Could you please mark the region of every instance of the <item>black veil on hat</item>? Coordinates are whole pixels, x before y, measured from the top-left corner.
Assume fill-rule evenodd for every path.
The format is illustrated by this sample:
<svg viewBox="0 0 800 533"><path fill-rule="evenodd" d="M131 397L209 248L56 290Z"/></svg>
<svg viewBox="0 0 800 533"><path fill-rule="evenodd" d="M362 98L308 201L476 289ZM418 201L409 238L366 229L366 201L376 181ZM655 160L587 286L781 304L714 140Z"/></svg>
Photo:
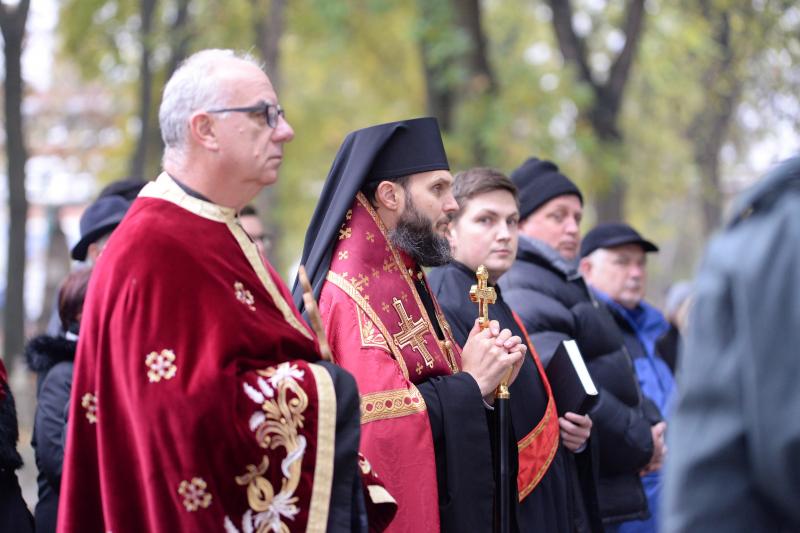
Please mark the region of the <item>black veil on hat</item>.
<svg viewBox="0 0 800 533"><path fill-rule="evenodd" d="M346 213L351 207L358 191L366 184L395 179L412 174L436 170L450 170L436 118L424 117L378 125L351 132L342 143L330 170L307 231L300 263L306 270L314 291L314 296L318 298L330 265L331 256L335 240ZM302 288L296 279L292 290L295 303L303 312Z"/></svg>

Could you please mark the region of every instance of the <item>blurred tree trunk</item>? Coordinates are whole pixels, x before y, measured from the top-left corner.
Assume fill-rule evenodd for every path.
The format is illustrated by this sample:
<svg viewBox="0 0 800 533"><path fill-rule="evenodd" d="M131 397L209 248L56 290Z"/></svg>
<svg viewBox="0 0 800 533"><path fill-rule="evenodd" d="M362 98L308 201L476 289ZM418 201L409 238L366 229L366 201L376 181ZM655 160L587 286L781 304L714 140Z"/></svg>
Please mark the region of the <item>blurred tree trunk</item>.
<svg viewBox="0 0 800 533"><path fill-rule="evenodd" d="M282 84L282 77L280 61L280 42L286 28L286 14L287 0L251 0L252 4L255 34L260 55L264 62L266 72L269 77L275 91L280 99ZM265 227L267 233L271 235L272 246L267 254L270 263L277 264L278 252L282 235L281 226L274 216L274 206L277 200L277 190L275 185L269 187L265 187L254 200L260 218Z"/></svg>
<svg viewBox="0 0 800 533"><path fill-rule="evenodd" d="M22 111L23 86L21 68L21 57L30 0L20 0L19 4L14 7L0 3L0 27L4 40L5 71L4 92L5 121L7 156L9 216L9 236L7 276L4 319L4 355L7 368L12 368L12 359L22 353L25 335L24 282L25 278L27 202L25 192L25 166L27 155L25 144Z"/></svg>
<svg viewBox="0 0 800 533"><path fill-rule="evenodd" d="M485 164L488 151L482 136L486 123L490 118L491 98L497 94L497 83L489 62L487 38L481 24L482 14L479 0L452 0L446 3L437 3L421 0L418 4L422 23L424 27L420 37L420 47L426 87L427 113L438 118L442 132L450 134L455 133L457 117L459 132L469 138L473 164Z"/></svg>
<svg viewBox="0 0 800 533"><path fill-rule="evenodd" d="M158 111L160 104L160 93L167 80L187 56L193 35L189 10L191 0L177 0L176 6L175 17L168 27L168 35L170 47L170 56L160 76L155 76L155 81L151 85L158 90L152 91L156 98L151 98L149 117L154 117L149 122L148 130L145 140L147 144L146 151L147 155L143 170L143 179L150 179L160 172L162 155L164 148L158 118Z"/></svg>
<svg viewBox="0 0 800 533"><path fill-rule="evenodd" d="M573 12L570 0L548 0L553 14L552 22L560 49L566 63L571 64L576 68L580 81L589 86L594 96L591 107L583 111L583 117L591 127L599 142L602 150L612 153L618 152L623 140L618 124L619 113L621 109L626 85L644 26L644 0L628 0L624 27L625 43L623 48L614 60L610 69L608 78L603 84L597 81L589 66L585 41L576 34L572 24ZM623 220L625 195L627 188L624 178L611 166L607 175L603 176L606 186L597 192L594 203L597 211L598 222Z"/></svg>
<svg viewBox="0 0 800 533"><path fill-rule="evenodd" d="M693 120L688 130L688 136L692 143L694 160L701 177L701 201L703 228L704 235L708 237L720 224L722 216L722 196L720 192L720 152L727 138L733 116L742 94L743 80L735 68L736 56L731 40L730 13L726 11L715 12L709 0L703 0L700 4L702 12L713 31L713 41L717 48L714 61L705 71L702 80L705 89L705 103Z"/></svg>
<svg viewBox="0 0 800 533"><path fill-rule="evenodd" d="M452 58L440 43L442 33L447 34L451 23L449 6L443 3L439 4L425 0L419 0L420 19L426 27L421 33L419 43L425 82L426 98L426 111L428 115L436 117L443 132L449 133L453 130L456 99L456 88L448 72L452 67L451 62Z"/></svg>
<svg viewBox="0 0 800 533"><path fill-rule="evenodd" d="M253 8L255 15L255 32L258 48L261 56L265 63L266 71L276 92L280 95L280 91L282 87L282 78L280 66L280 42L286 27L285 15L287 0L270 0L267 6L263 0L252 0Z"/></svg>
<svg viewBox="0 0 800 533"><path fill-rule="evenodd" d="M153 21L157 0L140 0L140 38L141 52L139 76L140 85L139 92L139 121L140 125L139 136L135 150L130 163L130 178L147 179L146 173L148 156L147 152L149 144L148 138L151 133L151 114L153 77L152 68L150 63L153 45Z"/></svg>

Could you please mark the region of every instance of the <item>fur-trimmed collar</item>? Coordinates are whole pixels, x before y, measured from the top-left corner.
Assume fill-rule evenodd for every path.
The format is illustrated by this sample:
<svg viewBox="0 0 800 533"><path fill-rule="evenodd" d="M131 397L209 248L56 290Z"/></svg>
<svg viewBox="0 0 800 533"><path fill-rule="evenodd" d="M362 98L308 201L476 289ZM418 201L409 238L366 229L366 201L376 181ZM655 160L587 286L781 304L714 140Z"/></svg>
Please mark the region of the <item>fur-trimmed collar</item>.
<svg viewBox="0 0 800 533"><path fill-rule="evenodd" d="M40 335L29 340L25 348L25 354L29 368L33 371L41 374L45 373L56 364L63 361L71 361L75 359L76 345L76 341L69 340L61 336Z"/></svg>

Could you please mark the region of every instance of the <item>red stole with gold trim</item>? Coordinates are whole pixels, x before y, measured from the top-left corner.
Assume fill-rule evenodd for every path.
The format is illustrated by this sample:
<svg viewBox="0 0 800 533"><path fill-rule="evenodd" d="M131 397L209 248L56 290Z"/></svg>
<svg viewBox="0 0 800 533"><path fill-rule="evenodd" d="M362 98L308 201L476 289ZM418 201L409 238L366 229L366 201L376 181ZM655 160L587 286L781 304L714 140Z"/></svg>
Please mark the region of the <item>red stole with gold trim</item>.
<svg viewBox="0 0 800 533"><path fill-rule="evenodd" d="M519 498L520 502L533 491L549 468L558 449L560 432L556 407L551 388L545 372L538 355L519 316L512 311L514 319L524 335L532 357L535 363L542 383L545 389L548 400L544 415L538 424L525 437L518 441L519 467L517 479Z"/></svg>
<svg viewBox="0 0 800 533"><path fill-rule="evenodd" d="M458 372L460 365L460 351L438 305L434 302L438 322L445 338L439 341L414 284L415 278L427 283L423 273L408 256L390 245L385 226L364 196L359 193L345 217L332 253L330 269L320 295L319 307L336 362L354 374L361 394L362 452L369 458L387 489L398 502L398 511L388 531L417 531L422 524L428 531L439 531L437 479L433 439L424 399L415 386L432 378Z"/></svg>
<svg viewBox="0 0 800 533"><path fill-rule="evenodd" d="M348 293L378 328L387 332L388 347L407 379L415 384L437 376L447 375L457 372L460 364L460 351L452 337L445 318L435 301L437 318L445 336L444 342L439 341L415 287L412 275L424 280L424 274L405 253L394 248L389 242L386 229L375 211L360 192L340 229L338 243L334 248L328 279Z"/></svg>

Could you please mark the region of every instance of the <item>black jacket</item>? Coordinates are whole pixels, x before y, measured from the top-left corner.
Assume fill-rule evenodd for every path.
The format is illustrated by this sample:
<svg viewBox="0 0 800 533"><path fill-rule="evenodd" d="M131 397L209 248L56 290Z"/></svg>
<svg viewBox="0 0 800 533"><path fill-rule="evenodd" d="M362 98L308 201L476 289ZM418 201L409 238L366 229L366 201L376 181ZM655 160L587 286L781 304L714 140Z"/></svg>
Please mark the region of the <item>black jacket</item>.
<svg viewBox="0 0 800 533"><path fill-rule="evenodd" d="M37 387L37 401L32 442L35 452L36 463L39 471L38 477L39 499L35 512L36 532L55 532L66 432L66 426L73 372L76 342L60 337L42 335L29 340L25 352L30 369L38 374Z"/></svg>
<svg viewBox="0 0 800 533"><path fill-rule="evenodd" d="M4 380L0 378L0 531L4 532L27 533L33 533L33 520L22 496L16 472L23 464L22 459L16 448L18 437L18 427L14 399L10 387Z"/></svg>
<svg viewBox="0 0 800 533"><path fill-rule="evenodd" d="M607 310L595 300L575 268L550 247L531 239L521 238L516 263L499 281L506 301L520 316L544 365L548 363L560 342L567 339L576 339L592 376L600 391L598 402L590 413L593 423L593 435L598 442L600 479L598 488L600 512L605 524L649 517L649 513L638 471L652 458L653 448L650 426L658 420L657 408L642 397L631 360L617 325Z"/></svg>

